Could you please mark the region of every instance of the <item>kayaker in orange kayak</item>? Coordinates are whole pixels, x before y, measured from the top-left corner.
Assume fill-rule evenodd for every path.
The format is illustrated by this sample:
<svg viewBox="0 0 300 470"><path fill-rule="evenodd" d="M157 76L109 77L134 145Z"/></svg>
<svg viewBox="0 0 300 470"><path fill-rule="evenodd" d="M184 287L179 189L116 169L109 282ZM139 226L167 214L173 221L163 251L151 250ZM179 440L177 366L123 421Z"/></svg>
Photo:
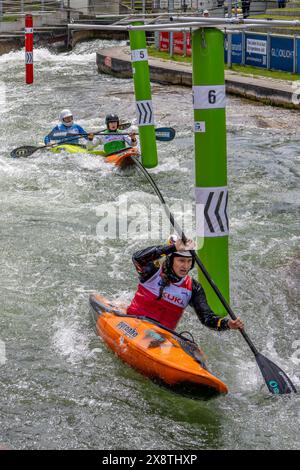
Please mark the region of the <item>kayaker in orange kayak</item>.
<svg viewBox="0 0 300 470"><path fill-rule="evenodd" d="M187 240L186 244L174 235L170 237L168 245L150 247L133 254L133 262L137 270L140 281L137 291L127 311L128 315L149 316L163 325L174 330L188 305L193 307L200 321L206 326L216 330L243 329L244 325L240 318L236 320L221 318L212 311L207 303L204 290L200 283L191 277L188 273L194 267L195 261L190 251L196 249L193 240ZM166 257L162 264L158 262L162 257Z"/></svg>

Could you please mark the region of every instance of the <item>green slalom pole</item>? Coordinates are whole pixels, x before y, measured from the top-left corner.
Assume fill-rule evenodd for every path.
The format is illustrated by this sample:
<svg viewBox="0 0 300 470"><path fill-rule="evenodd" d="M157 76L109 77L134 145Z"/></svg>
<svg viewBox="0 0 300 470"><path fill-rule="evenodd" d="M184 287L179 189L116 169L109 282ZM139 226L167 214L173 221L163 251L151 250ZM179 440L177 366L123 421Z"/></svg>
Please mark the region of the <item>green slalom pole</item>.
<svg viewBox="0 0 300 470"><path fill-rule="evenodd" d="M147 168L152 168L158 165L158 161L154 121L154 116L151 92L150 77L148 59L148 53L146 43L146 36L145 31L129 31L132 63L134 83L136 102L136 109L139 131L142 161L143 165ZM144 22L136 22L132 25L142 25Z"/></svg>
<svg viewBox="0 0 300 470"><path fill-rule="evenodd" d="M213 28L204 28L194 31L192 37L193 80L195 162L196 190L196 227L198 247L198 254L210 275L229 304L229 274L228 241L229 229L227 211L228 195L227 182L226 128L225 105L224 52L224 40L222 31ZM199 280L204 287L209 305L216 314L223 316L227 314L222 304L201 272L199 272Z"/></svg>

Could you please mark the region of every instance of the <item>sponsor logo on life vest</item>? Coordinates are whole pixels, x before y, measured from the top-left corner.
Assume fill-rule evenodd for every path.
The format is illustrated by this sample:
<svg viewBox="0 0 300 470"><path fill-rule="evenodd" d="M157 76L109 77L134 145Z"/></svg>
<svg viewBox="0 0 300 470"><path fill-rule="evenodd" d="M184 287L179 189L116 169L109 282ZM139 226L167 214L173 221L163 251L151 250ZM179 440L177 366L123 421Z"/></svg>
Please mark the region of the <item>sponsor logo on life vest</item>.
<svg viewBox="0 0 300 470"><path fill-rule="evenodd" d="M131 327L126 323L122 321L117 326L117 328L121 330L125 335L126 336L130 338L134 338L139 335L136 329Z"/></svg>
<svg viewBox="0 0 300 470"><path fill-rule="evenodd" d="M163 298L166 300L181 306L184 306L183 301L180 297L176 296L173 294L166 292L163 293Z"/></svg>

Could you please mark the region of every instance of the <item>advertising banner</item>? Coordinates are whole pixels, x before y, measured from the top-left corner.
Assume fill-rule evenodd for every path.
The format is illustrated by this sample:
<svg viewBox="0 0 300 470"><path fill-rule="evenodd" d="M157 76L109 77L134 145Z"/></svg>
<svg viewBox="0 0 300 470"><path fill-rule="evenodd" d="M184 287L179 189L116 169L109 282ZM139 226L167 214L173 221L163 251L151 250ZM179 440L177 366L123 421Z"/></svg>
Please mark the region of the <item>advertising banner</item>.
<svg viewBox="0 0 300 470"><path fill-rule="evenodd" d="M271 69L285 71L289 72L293 72L294 50L294 41L292 38L276 37L271 37L271 54L270 65Z"/></svg>
<svg viewBox="0 0 300 470"><path fill-rule="evenodd" d="M270 54L270 68L274 70L280 70L289 72L293 72L294 64L294 39L290 37L270 36L270 46L269 50ZM267 34L245 33L245 65L253 66L263 68L267 68L267 57L268 51ZM231 60L232 64L242 64L243 58L243 33L232 33ZM191 37L190 33L186 33L186 52L184 42L184 33L180 32L174 32L174 54L184 55L185 51L187 56L191 56ZM168 32L160 32L159 43L161 51L169 52L169 48L170 40ZM297 73L300 73L300 37L297 41ZM228 34L225 34L224 51L224 57L225 63L227 63L228 49Z"/></svg>
<svg viewBox="0 0 300 470"><path fill-rule="evenodd" d="M231 62L235 64L241 64L242 62L242 33L237 33L239 34L232 34L232 44L231 51L232 49L231 58ZM225 39L225 54L224 58L226 64L227 63L228 45L228 34L226 34Z"/></svg>
<svg viewBox="0 0 300 470"><path fill-rule="evenodd" d="M164 51L168 52L169 50L169 32L160 32L159 41L159 47L160 51Z"/></svg>
<svg viewBox="0 0 300 470"><path fill-rule="evenodd" d="M246 47L245 56L245 64L248 65L265 68L267 67L267 36L258 35L252 34L246 34L245 47Z"/></svg>

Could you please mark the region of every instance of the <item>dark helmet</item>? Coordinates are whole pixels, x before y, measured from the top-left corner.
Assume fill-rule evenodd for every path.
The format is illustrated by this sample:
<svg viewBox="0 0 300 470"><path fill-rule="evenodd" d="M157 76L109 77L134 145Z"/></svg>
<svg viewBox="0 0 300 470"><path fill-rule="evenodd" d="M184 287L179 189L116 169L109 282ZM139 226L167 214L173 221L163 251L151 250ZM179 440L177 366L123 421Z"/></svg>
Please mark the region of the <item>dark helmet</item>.
<svg viewBox="0 0 300 470"><path fill-rule="evenodd" d="M108 114L105 119L106 126L107 125L111 122L117 122L119 126L119 119L118 115L114 114Z"/></svg>
<svg viewBox="0 0 300 470"><path fill-rule="evenodd" d="M166 262L166 266L167 270L172 270L173 265L173 261L175 257L183 257L192 258L192 265L190 269L193 269L195 264L195 256L189 251L176 251L167 256ZM175 234L171 235L170 235L167 241L168 246L169 245L175 245L179 237Z"/></svg>

